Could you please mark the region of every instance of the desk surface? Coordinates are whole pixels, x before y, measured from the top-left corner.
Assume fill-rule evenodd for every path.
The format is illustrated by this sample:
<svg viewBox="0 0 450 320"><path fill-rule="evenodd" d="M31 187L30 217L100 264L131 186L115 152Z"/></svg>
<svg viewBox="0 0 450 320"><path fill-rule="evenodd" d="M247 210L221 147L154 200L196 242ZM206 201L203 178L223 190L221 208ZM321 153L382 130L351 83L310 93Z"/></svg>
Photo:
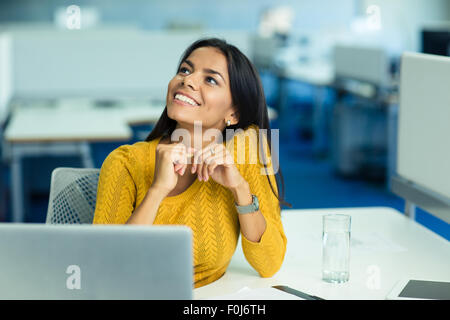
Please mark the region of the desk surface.
<svg viewBox="0 0 450 320"><path fill-rule="evenodd" d="M106 112L90 110L90 112L70 110L31 109L29 110L22 110L14 112L8 125L5 134L6 141L13 143L36 142L88 141L127 140L133 135L125 122L115 115Z"/></svg>
<svg viewBox="0 0 450 320"><path fill-rule="evenodd" d="M86 141L125 141L130 139L133 134L129 125L135 124L156 122L164 109L164 107L144 105L136 105L131 107L126 107L122 106L107 108L84 106L78 108L64 107L38 107L22 108L14 111L5 133L5 139L10 143L33 142Z"/></svg>
<svg viewBox="0 0 450 320"><path fill-rule="evenodd" d="M302 63L292 64L286 67L279 70L280 75L287 78L312 84L312 85L323 86L331 85L334 80L334 70L333 66L329 63L325 62L316 62L312 63Z"/></svg>
<svg viewBox="0 0 450 320"><path fill-rule="evenodd" d="M395 209L383 207L353 208L298 210L283 210L282 219L288 241L286 255L282 268L271 278L261 278L245 260L240 243L224 276L216 282L194 290L194 299L202 299L234 293L244 287L255 288L269 287L273 285L287 285L297 290L328 299L385 299L389 292L402 277L409 277L419 279L450 281L450 243L414 221L409 219ZM322 225L322 215L332 213L340 213L352 215L351 238L350 281L343 284L329 284L321 280L322 251L321 247Z"/></svg>

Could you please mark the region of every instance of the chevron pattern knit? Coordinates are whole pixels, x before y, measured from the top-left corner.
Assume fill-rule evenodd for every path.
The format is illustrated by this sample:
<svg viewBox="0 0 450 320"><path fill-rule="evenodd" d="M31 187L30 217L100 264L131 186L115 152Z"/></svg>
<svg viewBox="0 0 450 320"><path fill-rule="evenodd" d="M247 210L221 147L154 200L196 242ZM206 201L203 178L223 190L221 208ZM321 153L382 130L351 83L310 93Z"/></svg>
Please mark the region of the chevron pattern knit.
<svg viewBox="0 0 450 320"><path fill-rule="evenodd" d="M154 224L175 224L188 226L192 229L193 237L194 285L196 288L210 283L220 278L225 272L235 250L240 233L238 214L234 205L234 199L231 191L210 179L206 182L197 180L181 194L164 198L157 212ZM94 223L99 224L124 224L143 200L153 180L155 164L155 152L160 138L147 142L138 142L132 145L124 145L111 152L104 162L100 173ZM250 161L258 150L255 146L258 128L252 125L244 131L235 134L233 144L227 144L227 149L233 154L237 168L249 184L252 193L258 197L261 211L266 221L266 229L259 243L247 240L241 233L243 251L248 263L263 277L270 277L279 270L283 261L287 243L280 217L280 211L277 198L273 194L266 175L261 174L262 160ZM273 173L270 177L273 187L277 190ZM237 143L239 138L243 138L250 143ZM240 159L245 154L245 162Z"/></svg>

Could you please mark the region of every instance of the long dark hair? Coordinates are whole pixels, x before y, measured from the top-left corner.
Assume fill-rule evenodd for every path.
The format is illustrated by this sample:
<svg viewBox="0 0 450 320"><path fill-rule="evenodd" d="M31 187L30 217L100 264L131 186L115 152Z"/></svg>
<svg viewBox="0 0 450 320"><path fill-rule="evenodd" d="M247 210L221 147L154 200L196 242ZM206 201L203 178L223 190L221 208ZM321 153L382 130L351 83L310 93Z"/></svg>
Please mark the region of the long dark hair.
<svg viewBox="0 0 450 320"><path fill-rule="evenodd" d="M205 47L212 47L220 50L226 56L228 67L228 72L230 80L230 88L233 104L236 108L239 116L237 124L228 126L226 129L231 129L235 130L240 129L244 130L252 124L257 125L261 129L267 129L267 138L269 150L271 154L271 133L266 102L262 84L258 73L256 69L247 57L236 47L228 43L224 40L216 38L204 38L196 41L185 50L178 65L177 72L180 66L189 56L192 52L198 48ZM177 125L176 121L168 117L167 106L153 129L146 139L146 141L150 141L160 137L171 136ZM279 185L281 185L281 192L276 193L268 175L267 177L273 193L278 198L280 207L284 205L291 207L290 204L284 201L284 181L280 167L278 165L278 170L275 176L277 190L280 190ZM223 141L226 141L226 130L222 131ZM267 172L266 161L263 162ZM272 158L272 162L279 160Z"/></svg>

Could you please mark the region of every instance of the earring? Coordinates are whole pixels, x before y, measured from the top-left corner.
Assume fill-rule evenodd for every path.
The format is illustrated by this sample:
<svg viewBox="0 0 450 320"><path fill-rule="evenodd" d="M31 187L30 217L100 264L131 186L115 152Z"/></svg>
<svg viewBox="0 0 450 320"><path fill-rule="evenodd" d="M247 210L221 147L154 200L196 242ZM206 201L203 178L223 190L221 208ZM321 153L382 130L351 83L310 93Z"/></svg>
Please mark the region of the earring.
<svg viewBox="0 0 450 320"><path fill-rule="evenodd" d="M230 120L227 120L226 123L227 126L230 126L231 122Z"/></svg>

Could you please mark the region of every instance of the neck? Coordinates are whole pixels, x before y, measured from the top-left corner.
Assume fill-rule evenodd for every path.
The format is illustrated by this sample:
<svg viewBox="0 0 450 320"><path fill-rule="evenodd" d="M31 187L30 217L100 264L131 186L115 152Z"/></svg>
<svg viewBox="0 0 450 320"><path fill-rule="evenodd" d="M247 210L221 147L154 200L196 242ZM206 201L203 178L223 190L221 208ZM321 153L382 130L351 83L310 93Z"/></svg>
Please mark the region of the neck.
<svg viewBox="0 0 450 320"><path fill-rule="evenodd" d="M213 142L220 143L222 142L222 129L212 128L206 128L202 126L197 122L194 124L181 124L177 123L175 130L172 135L171 140L173 142L183 142L186 146L195 148L195 149L199 150L204 148Z"/></svg>

